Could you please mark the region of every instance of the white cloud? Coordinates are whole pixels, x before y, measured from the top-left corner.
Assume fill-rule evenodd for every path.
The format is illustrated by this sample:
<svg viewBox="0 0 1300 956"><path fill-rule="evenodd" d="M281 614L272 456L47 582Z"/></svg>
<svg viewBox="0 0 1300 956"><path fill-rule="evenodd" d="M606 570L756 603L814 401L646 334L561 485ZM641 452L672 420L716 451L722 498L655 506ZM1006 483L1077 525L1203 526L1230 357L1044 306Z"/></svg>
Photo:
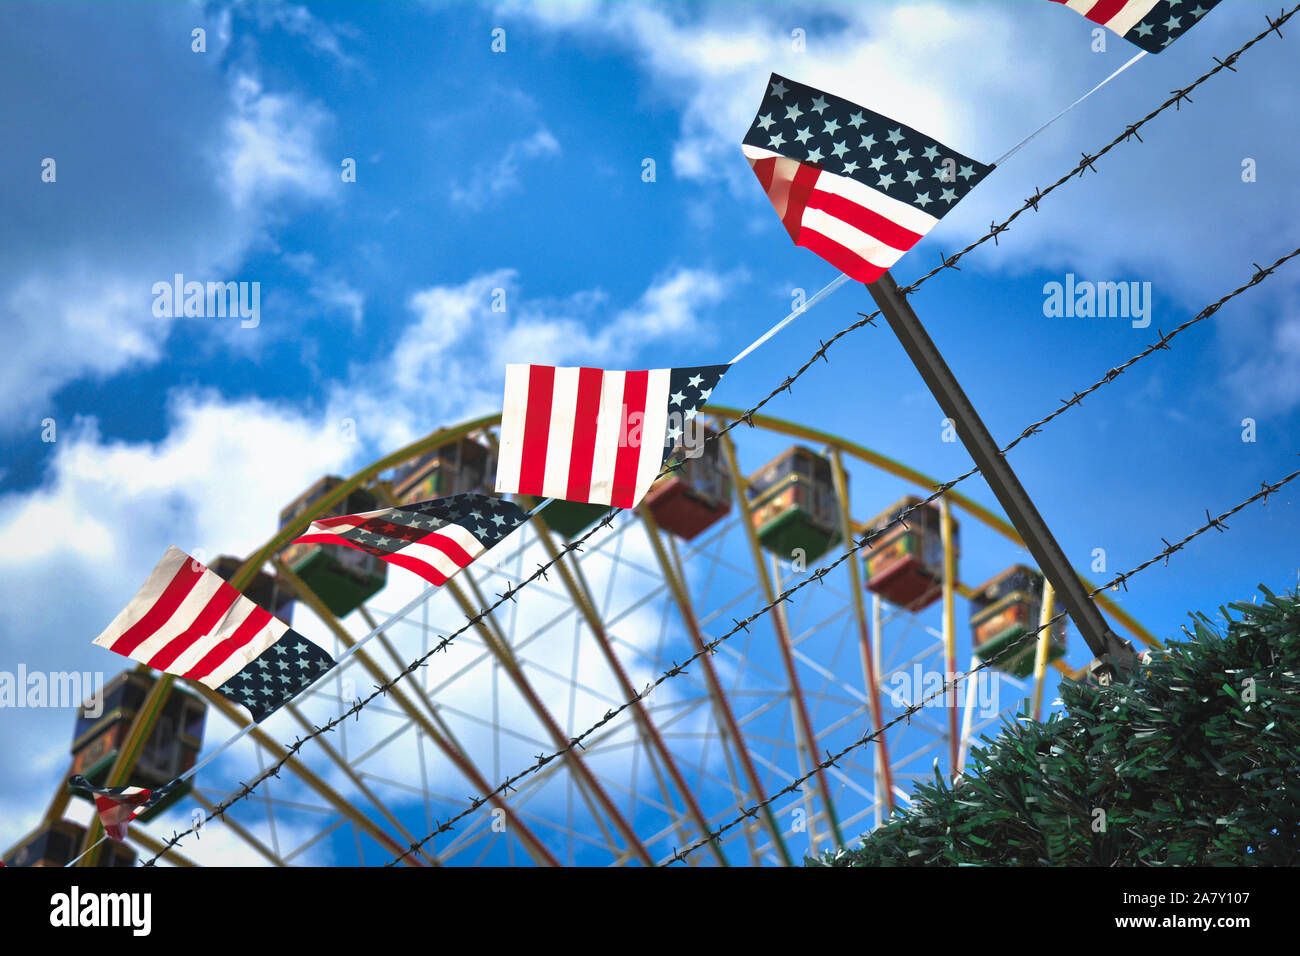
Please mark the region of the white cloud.
<svg viewBox="0 0 1300 956"><path fill-rule="evenodd" d="M351 40L357 38L357 30L346 24L328 24L316 17L304 6L285 3L280 0L256 0L252 3L240 1L238 8L253 15L264 31L274 24L292 35L306 39L312 50L331 61L337 66L350 71L360 69L360 61L344 49L344 38Z"/></svg>
<svg viewBox="0 0 1300 956"><path fill-rule="evenodd" d="M331 194L335 171L319 154L319 138L330 117L320 106L304 102L295 95L266 93L257 79L247 74L239 74L234 78L232 96L235 110L225 123L228 144L218 165L235 208L244 210L254 203L284 196L323 198Z"/></svg>
<svg viewBox="0 0 1300 956"><path fill-rule="evenodd" d="M152 315L152 285L179 272L196 279L229 279L265 232L269 217L285 199L326 197L332 170L320 157L320 136L331 119L324 109L293 94L265 91L246 71L229 78L220 69L222 17L208 18L184 7L148 7L141 17L118 20L97 11L73 18L64 8L44 8L20 29L0 28L0 53L14 75L42 76L41 95L7 102L16 154L45 156L56 142L57 180L48 184L26 175L6 189L0 239L8 252L0 268L0 323L6 328L6 347L0 359L0 430L32 427L49 412L53 396L68 383L88 377L101 379L160 359L172 321ZM140 58L143 45L156 78L146 107L133 74L120 69L122 58ZM206 23L215 42L203 58L172 38L187 35L195 23ZM56 59L29 38L44 31L61 36ZM94 96L86 96L80 70L97 77Z"/></svg>
<svg viewBox="0 0 1300 956"><path fill-rule="evenodd" d="M464 185L453 185L450 194L451 201L471 209L478 209L489 203L521 188L521 167L541 158L557 156L561 151L559 143L549 131L543 128L527 138L511 143L491 166L476 168Z"/></svg>

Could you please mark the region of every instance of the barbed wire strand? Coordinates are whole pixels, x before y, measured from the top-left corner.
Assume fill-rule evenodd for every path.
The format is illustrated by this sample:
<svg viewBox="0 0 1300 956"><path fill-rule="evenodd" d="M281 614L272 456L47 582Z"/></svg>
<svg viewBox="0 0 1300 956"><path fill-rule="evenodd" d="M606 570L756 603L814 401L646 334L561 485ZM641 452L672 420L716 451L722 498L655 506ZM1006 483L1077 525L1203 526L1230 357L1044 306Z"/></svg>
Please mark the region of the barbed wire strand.
<svg viewBox="0 0 1300 956"><path fill-rule="evenodd" d="M675 852L664 865L684 861L685 857L703 845L719 838L723 833L744 821L785 794L798 792L801 785L815 774L833 766L848 753L874 740L891 727L908 718L935 697L942 695L970 676L995 664L1003 657L1065 616L1066 612L1061 610L1046 623L1019 638L1002 651L943 685L940 689L916 702L879 728L865 735L834 754L830 754L810 771L751 807L726 824L712 831L699 841ZM1256 501L1264 499L1300 475L1298 469L1273 484L1263 483L1261 490L1217 517L1211 518L1206 510L1207 522L1173 545L1163 538L1166 547L1129 571L1118 574L1109 582L1093 589L1090 595L1094 596L1108 588L1122 586L1126 591L1128 579L1163 559L1167 564L1170 557L1195 538L1213 528L1222 532L1229 528L1223 522Z"/></svg>
<svg viewBox="0 0 1300 956"><path fill-rule="evenodd" d="M991 224L989 231L950 257L941 255L941 264L899 291L908 297L935 275L946 269L961 270L957 263L968 254L991 239L997 244L998 236L1009 229L1012 223L1028 210L1038 211L1039 202L1071 179L1087 170L1097 171L1093 164L1119 144L1133 137L1143 141L1138 131L1172 105L1178 111L1183 100L1191 101L1188 94L1210 78L1225 69L1236 72L1235 64L1240 56L1270 33L1277 32L1281 38L1280 27L1300 10L1299 4L1279 14L1276 20L1265 15L1268 28L1222 59L1214 57L1216 65L1183 89L1171 91L1171 96L1141 119L1133 123L1094 154L1084 153L1075 167L1044 189L1035 188L1034 195L1025 200L1024 204L999 224ZM825 361L825 354L829 347L846 335L867 325L874 325L881 312L877 310L870 313L860 313L861 319L839 331L827 341L795 372L754 406L742 419L759 410L783 391L787 391L819 359ZM729 431L737 423L731 423L723 431Z"/></svg>
<svg viewBox="0 0 1300 956"><path fill-rule="evenodd" d="M620 509L612 507L594 526L581 536L563 546L554 558L538 566L536 570L516 586L507 588L494 603L468 620L466 624L440 641L429 651L415 660L392 679L378 686L367 696L358 700L339 716L316 728L304 737L297 737L284 756L269 766L249 783L244 783L225 801L213 807L203 822L220 817L237 802L251 795L257 786L271 776L279 776L279 771L289 758L295 756L307 742L333 730L348 717L356 714L377 697L382 696L402 679L425 665L429 658L443 650L456 638L478 624L508 600L513 601L518 592L548 572L565 554L579 552L587 539L609 526ZM1035 195L1000 225L993 226L989 232L951 257L945 257L943 263L901 291L905 294L911 294L930 278L945 268L958 268L954 263L990 238L996 242L997 235L1006 230L1011 222L1031 206L1036 210L1039 201L1110 150L1115 145L1135 134L1139 128L1170 106L1180 103L1187 93L1224 68L1236 71L1232 65L1245 51L1271 32L1281 33L1278 28L1300 10L1299 5L1279 14L1277 21L1267 17L1270 27L1223 59L1215 58L1217 66L1180 91L1175 91L1173 96L1138 122L1126 127L1126 131L1093 156L1084 155L1084 159L1070 172L1044 190L1036 190ZM785 391L819 359L826 361L826 351L838 340L851 332L868 324L873 325L878 311L842 329L827 341L820 343L820 347L796 372L743 414L721 428L705 441L716 440L742 422L753 426L752 416L780 392ZM891 523L869 536L872 540L894 525L905 522L907 515L917 508L934 500L957 484L978 472L978 468L974 468L958 478L939 486L933 495L903 512ZM200 823L175 833L165 841L161 850L141 865L152 866L169 849L179 844L180 840L196 830ZM849 551L830 566L812 574L787 592L791 593L813 580L818 580L853 553ZM682 461L675 461L663 467L658 478L681 469ZM784 593L775 603L746 619L747 624L788 597ZM511 781L507 782L488 796L500 794ZM476 799L469 811L478 809L482 802ZM634 702L627 702L618 709L622 710ZM381 625L380 629L387 628L393 621ZM676 668L666 674L671 675L679 672ZM1095 387L1080 394L1080 399ZM539 769L541 764L523 773ZM1241 288L1249 288L1252 282ZM699 652L690 659L698 658ZM1233 293L1220 302L1232 297ZM1024 433L1016 441L1023 439Z"/></svg>

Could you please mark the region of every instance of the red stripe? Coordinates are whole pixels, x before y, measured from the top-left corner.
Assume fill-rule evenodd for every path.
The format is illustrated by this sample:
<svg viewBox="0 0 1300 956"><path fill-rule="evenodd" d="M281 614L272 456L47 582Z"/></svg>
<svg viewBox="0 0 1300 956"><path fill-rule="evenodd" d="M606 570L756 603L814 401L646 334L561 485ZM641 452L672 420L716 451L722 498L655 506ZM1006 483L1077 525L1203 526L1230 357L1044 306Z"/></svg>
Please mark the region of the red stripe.
<svg viewBox="0 0 1300 956"><path fill-rule="evenodd" d="M817 232L810 229L803 229L799 244L813 252L855 280L865 283L873 282L880 278L887 270L868 261L849 249Z"/></svg>
<svg viewBox="0 0 1300 956"><path fill-rule="evenodd" d="M448 578L423 559L406 553L391 553L377 556L380 560L412 571L434 584L441 586ZM416 543L429 545L445 555L461 568L469 565L474 559L454 539L434 531ZM346 539L332 534L322 534L305 536L298 540L313 543L339 545L371 553Z"/></svg>
<svg viewBox="0 0 1300 956"><path fill-rule="evenodd" d="M432 532L415 543L430 546L441 552L449 558L459 567L463 568L472 563L474 559L461 545L452 538L438 532Z"/></svg>
<svg viewBox="0 0 1300 956"><path fill-rule="evenodd" d="M551 412L554 394L554 367L530 365L528 394L525 412L525 424L518 492L537 496L542 493L544 481Z"/></svg>
<svg viewBox="0 0 1300 956"><path fill-rule="evenodd" d="M770 191L776 167L776 161L773 156L761 159L749 161L765 193Z"/></svg>
<svg viewBox="0 0 1300 956"><path fill-rule="evenodd" d="M304 535L296 539L293 543L313 543L333 545L341 545L354 548L358 550L365 550L335 532L323 531L321 532Z"/></svg>
<svg viewBox="0 0 1300 956"><path fill-rule="evenodd" d="M182 633L172 639L152 656L146 663L157 670L166 671L178 657L197 642L211 633L241 597L240 592L223 581L219 587L193 621Z"/></svg>
<svg viewBox="0 0 1300 956"><path fill-rule="evenodd" d="M569 465L569 472L566 499L576 501L589 501L592 470L593 470L600 401L605 375L602 369L582 367L580 371L575 407L575 425Z"/></svg>
<svg viewBox="0 0 1300 956"><path fill-rule="evenodd" d="M330 528L342 525L349 525L354 527L364 523L368 518L357 515L346 515L342 516L317 518L311 524L320 527Z"/></svg>
<svg viewBox="0 0 1300 956"><path fill-rule="evenodd" d="M649 372L644 370L625 372L622 407L623 419L620 430L620 443L616 454L611 503L617 507L629 508L635 505L636 480L643 448L648 437L644 433L644 420ZM639 440L634 442L629 438L633 415L642 421L638 430ZM651 438L651 444L657 446L659 442Z"/></svg>
<svg viewBox="0 0 1300 956"><path fill-rule="evenodd" d="M395 566L405 568L415 573L436 586L440 586L446 582L447 578L432 565L421 559L407 554L395 554L386 556L382 559Z"/></svg>
<svg viewBox="0 0 1300 956"><path fill-rule="evenodd" d="M115 652L127 657L141 644L166 623L201 578L205 568L187 557L159 598L140 619L123 633L109 648ZM193 570L197 564L199 570Z"/></svg>
<svg viewBox="0 0 1300 956"><path fill-rule="evenodd" d="M134 818L139 807L149 800L150 794L147 790L140 794L130 795L122 799L115 798L103 795L95 795L96 808L104 825L109 826L126 822Z"/></svg>
<svg viewBox="0 0 1300 956"><path fill-rule="evenodd" d="M789 188L789 195L785 213L782 220L788 232L797 244L804 210L808 203L821 172L819 168L801 163Z"/></svg>
<svg viewBox="0 0 1300 956"><path fill-rule="evenodd" d="M1104 25L1125 7L1129 0L1098 0L1085 15L1091 21Z"/></svg>
<svg viewBox="0 0 1300 956"><path fill-rule="evenodd" d="M213 648L188 671L182 677L199 680L208 676L219 666L252 641L255 636L262 631L274 617L262 607L255 607L254 611L239 625L231 635L223 640Z"/></svg>
<svg viewBox="0 0 1300 956"><path fill-rule="evenodd" d="M808 208L819 209L832 216L896 249L906 251L921 239L922 235L909 230L890 219L845 197L815 189L807 202Z"/></svg>

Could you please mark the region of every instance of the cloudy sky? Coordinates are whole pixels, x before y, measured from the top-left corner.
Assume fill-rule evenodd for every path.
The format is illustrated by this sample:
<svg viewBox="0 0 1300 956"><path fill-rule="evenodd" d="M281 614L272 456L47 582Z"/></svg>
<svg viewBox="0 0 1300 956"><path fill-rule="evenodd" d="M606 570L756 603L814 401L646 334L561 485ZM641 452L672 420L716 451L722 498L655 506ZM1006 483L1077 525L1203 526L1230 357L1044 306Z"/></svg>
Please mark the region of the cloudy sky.
<svg viewBox="0 0 1300 956"><path fill-rule="evenodd" d="M0 5L0 181L0 324L0 669L117 671L119 663L90 645L171 543L191 552L245 554L270 537L280 508L324 472L347 473L438 426L499 409L505 363L522 361L632 368L721 363L837 273L789 241L738 150L772 70L857 101L989 163L1126 61L1135 50L1114 35L1096 51L1088 21L1050 2L592 3L382 4L200 3ZM1295 38L1268 37L1192 97L1043 202L1042 209L928 284L912 301L996 437L1004 441L1146 345L1299 244ZM1085 571L1099 547L1114 574L1295 468L1300 447L1300 265L1290 264L1026 442L1011 460L1071 558ZM1144 58L1005 162L892 271L904 285L974 238L1263 27L1275 4L1224 3L1163 54ZM941 412L885 326L854 332L768 411L846 437L943 479L970 466L962 446L942 441ZM1175 636L1188 613L1297 584L1300 513L1290 488L1132 582L1121 602L1161 638ZM69 712L2 711L0 846L34 824L66 764ZM763 396L870 301L850 283L729 374L714 399L743 408ZM260 322L157 315L152 287L180 273L187 279L260 283ZM1076 280L1150 282L1152 322L1046 315L1044 284ZM1012 558L967 549L963 579L984 580ZM965 493L996 505L977 478ZM861 519L890 503L863 503Z"/></svg>

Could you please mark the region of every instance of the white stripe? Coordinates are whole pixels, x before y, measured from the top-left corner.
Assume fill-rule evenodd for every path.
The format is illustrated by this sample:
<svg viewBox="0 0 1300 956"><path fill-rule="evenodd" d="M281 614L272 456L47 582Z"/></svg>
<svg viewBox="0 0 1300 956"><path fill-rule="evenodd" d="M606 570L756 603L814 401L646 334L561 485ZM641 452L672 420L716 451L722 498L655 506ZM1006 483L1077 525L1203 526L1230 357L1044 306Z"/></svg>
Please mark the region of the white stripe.
<svg viewBox="0 0 1300 956"><path fill-rule="evenodd" d="M814 190L841 196L888 219L913 232L924 235L938 222L938 218L909 204L893 198L851 178L823 170L816 180ZM752 146L744 146L745 155L752 160L764 158L787 159L778 153ZM778 162L775 175L781 175L787 167ZM792 174L784 176L791 179Z"/></svg>
<svg viewBox="0 0 1300 956"><path fill-rule="evenodd" d="M939 222L938 218L909 204L893 198L852 178L823 171L816 181L815 191L840 196L885 218L912 232L922 235L927 233Z"/></svg>
<svg viewBox="0 0 1300 956"><path fill-rule="evenodd" d="M462 567L444 552L431 544L416 542L401 549L398 553L405 557L409 557L431 566L446 578L452 578ZM468 550L471 558L477 557L483 550L479 544Z"/></svg>
<svg viewBox="0 0 1300 956"><path fill-rule="evenodd" d="M743 150L752 166L762 158L775 158L775 164L771 180L766 192L779 218L784 219L788 205L790 185L802 164L795 160L753 147L743 146Z"/></svg>
<svg viewBox="0 0 1300 956"><path fill-rule="evenodd" d="M471 559L475 558L485 550L480 541L470 532L462 526L455 524L448 524L438 529L436 533L440 534L452 539L465 551L470 555Z"/></svg>
<svg viewBox="0 0 1300 956"><path fill-rule="evenodd" d="M636 506L648 491L661 468L667 441L667 428L669 391L671 370L665 369L649 370L647 387L646 406L641 433L641 445L636 478L636 496L632 506Z"/></svg>
<svg viewBox="0 0 1300 956"><path fill-rule="evenodd" d="M1106 23L1107 27L1122 36L1126 34L1136 26L1154 7L1159 0L1131 0L1113 17Z"/></svg>
<svg viewBox="0 0 1300 956"><path fill-rule="evenodd" d="M252 640L237 650L218 666L206 677L199 681L214 690L231 678L278 641L289 629L288 625L273 616L268 623L254 635ZM218 635L224 640L233 630L232 626L228 632L224 625Z"/></svg>
<svg viewBox="0 0 1300 956"><path fill-rule="evenodd" d="M543 483L543 496L561 498L567 494L569 467L574 439L577 395L580 369L576 367L555 369Z"/></svg>
<svg viewBox="0 0 1300 956"><path fill-rule="evenodd" d="M161 596L186 561L190 560L189 556L174 546L170 546L165 554L149 575L146 581L128 604L92 643L108 648L148 612Z"/></svg>
<svg viewBox="0 0 1300 956"><path fill-rule="evenodd" d="M129 655L132 659L146 663L172 640L188 629L225 583L215 572L205 568L200 579L166 622Z"/></svg>
<svg viewBox="0 0 1300 956"><path fill-rule="evenodd" d="M893 248L838 219L820 210L805 210L802 227L818 233L847 248L872 264L888 270L906 251Z"/></svg>
<svg viewBox="0 0 1300 956"><path fill-rule="evenodd" d="M519 491L519 486L528 397L529 364L509 364L506 369L503 415L499 435L499 446L495 492L500 493L513 493Z"/></svg>
<svg viewBox="0 0 1300 956"><path fill-rule="evenodd" d="M1099 0L1068 0L1065 4L1066 7L1084 16L1094 7Z"/></svg>
<svg viewBox="0 0 1300 956"><path fill-rule="evenodd" d="M604 371L596 432L591 480L591 492L587 499L591 503L610 504L616 463L620 441L625 437L623 433L623 395L626 375L625 371Z"/></svg>
<svg viewBox="0 0 1300 956"><path fill-rule="evenodd" d="M200 661L221 641L227 638L255 612L260 610L255 603L241 595L224 617L201 639L197 641L182 653L166 670L167 672L182 675Z"/></svg>

